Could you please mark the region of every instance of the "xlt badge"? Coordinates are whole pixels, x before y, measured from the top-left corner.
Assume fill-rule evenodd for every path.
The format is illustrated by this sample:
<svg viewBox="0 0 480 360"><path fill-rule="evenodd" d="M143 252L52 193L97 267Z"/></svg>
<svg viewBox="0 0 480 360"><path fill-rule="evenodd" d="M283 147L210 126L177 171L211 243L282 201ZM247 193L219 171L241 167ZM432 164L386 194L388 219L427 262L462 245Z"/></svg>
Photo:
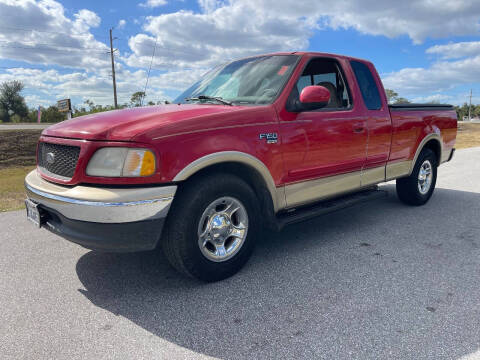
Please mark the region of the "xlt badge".
<svg viewBox="0 0 480 360"><path fill-rule="evenodd" d="M272 144L277 143L278 137L277 133L263 133L259 134L259 139L265 139L267 142L267 144Z"/></svg>

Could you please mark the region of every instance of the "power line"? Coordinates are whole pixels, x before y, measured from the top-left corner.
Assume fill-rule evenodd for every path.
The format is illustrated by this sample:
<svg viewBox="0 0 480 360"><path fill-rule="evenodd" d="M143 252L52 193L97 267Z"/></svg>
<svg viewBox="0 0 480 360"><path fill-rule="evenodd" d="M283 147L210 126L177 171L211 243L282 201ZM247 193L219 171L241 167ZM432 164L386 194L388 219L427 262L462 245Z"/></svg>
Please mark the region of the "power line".
<svg viewBox="0 0 480 360"><path fill-rule="evenodd" d="M104 51L98 48L91 48L93 47L85 48L81 48L69 46L57 46L56 48L52 48L38 47L38 45L43 46L55 46L57 45L46 43L40 43L28 42L14 43L10 41L6 40L0 40L0 42L6 43L8 44L2 45L0 43L0 47L5 48L17 48L31 50L60 51L64 51L65 49L69 49L75 51L92 50L97 53L99 52L103 53ZM160 47L156 45L157 41L155 41L155 45L145 44L138 42L134 42L134 44L142 44L146 46L174 53L189 55L195 55L195 53L170 48ZM101 42L100 44L107 46ZM107 48L105 51L109 53ZM27 45L34 45L31 47ZM118 40L118 38L115 39Z"/></svg>
<svg viewBox="0 0 480 360"><path fill-rule="evenodd" d="M65 48L53 48L37 47L17 46L4 45L0 45L0 48L13 48L29 50L42 51L48 51L65 52ZM90 54L91 53L96 53L107 54L109 53L107 49L104 50L104 51L97 49L80 48L74 49L76 48L71 48L70 51L83 51L88 50Z"/></svg>
<svg viewBox="0 0 480 360"><path fill-rule="evenodd" d="M5 45L0 45L0 46L5 47L12 46L24 46L22 45L29 46L29 45L36 46L42 46L55 47L58 49L63 49L84 50L89 50L104 51L97 47L83 47L79 48L78 46L76 47L71 46L59 45L50 43L46 43L24 42L14 42L6 40L0 40L0 42L4 43L8 43ZM103 45L106 47L105 51L108 51L107 45L103 43L99 42L99 44Z"/></svg>
<svg viewBox="0 0 480 360"><path fill-rule="evenodd" d="M140 102L140 105L142 105L143 99L146 95L146 91L150 74L151 69L152 67L153 59L154 59L157 42L157 37L155 40L155 45L153 49L153 51L149 68L148 72L145 86L144 91L144 95L142 98Z"/></svg>
<svg viewBox="0 0 480 360"><path fill-rule="evenodd" d="M0 66L0 68L7 69L15 69L19 68L26 69L42 69L39 67L34 67L36 68L30 67L26 68L28 67L18 66Z"/></svg>
<svg viewBox="0 0 480 360"><path fill-rule="evenodd" d="M35 29L31 29L15 27L4 26L0 25L0 28L13 30L20 31L33 32L37 32L55 34L70 36L81 36L90 35L95 36L91 33L81 34L68 33L62 32L50 31ZM99 38L107 39L107 37L96 37Z"/></svg>
<svg viewBox="0 0 480 360"><path fill-rule="evenodd" d="M90 35L97 39L104 39L108 40L108 37L95 36L95 35L90 33L84 34L76 34L60 32L34 29L31 29L15 27L4 26L0 25L0 28L15 30L31 32L38 32L56 34L64 35L69 36L81 36ZM167 51L186 54L187 55L194 55L193 52L184 51L176 49L161 47L160 49ZM152 47L156 47L157 39L156 40L154 45L148 44L141 42L135 41L134 44L141 44L144 46ZM67 48L71 48L75 50L81 50L73 47L64 47ZM94 48L81 48L86 50L88 49L99 50ZM116 38L116 40L125 40L127 39ZM51 44L49 44L42 44L47 46ZM5 43L5 40L1 41Z"/></svg>
<svg viewBox="0 0 480 360"><path fill-rule="evenodd" d="M171 52L180 53L187 55L195 55L195 53L191 52L184 51L176 49L169 48L163 47L159 47L156 45L146 44L141 42L131 42L134 44L141 44L148 47L155 47L158 49L159 49ZM155 43L156 44L156 40Z"/></svg>

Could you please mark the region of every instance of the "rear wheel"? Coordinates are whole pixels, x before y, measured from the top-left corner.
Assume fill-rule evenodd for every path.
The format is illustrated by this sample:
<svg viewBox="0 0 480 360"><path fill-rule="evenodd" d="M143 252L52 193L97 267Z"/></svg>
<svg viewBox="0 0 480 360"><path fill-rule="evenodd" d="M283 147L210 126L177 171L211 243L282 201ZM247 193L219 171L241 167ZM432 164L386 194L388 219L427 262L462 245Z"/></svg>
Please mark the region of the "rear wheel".
<svg viewBox="0 0 480 360"><path fill-rule="evenodd" d="M410 205L419 206L424 204L429 200L433 193L436 184L437 172L437 162L435 154L429 149L423 149L420 154L415 165L411 175L408 177L397 179L396 184L397 194L400 200L405 203Z"/></svg>
<svg viewBox="0 0 480 360"><path fill-rule="evenodd" d="M163 250L170 263L180 272L204 281L216 281L224 279L238 272L248 260L253 250L255 239L260 230L258 203L254 191L241 178L228 174L213 174L187 183L173 203L162 241Z"/></svg>

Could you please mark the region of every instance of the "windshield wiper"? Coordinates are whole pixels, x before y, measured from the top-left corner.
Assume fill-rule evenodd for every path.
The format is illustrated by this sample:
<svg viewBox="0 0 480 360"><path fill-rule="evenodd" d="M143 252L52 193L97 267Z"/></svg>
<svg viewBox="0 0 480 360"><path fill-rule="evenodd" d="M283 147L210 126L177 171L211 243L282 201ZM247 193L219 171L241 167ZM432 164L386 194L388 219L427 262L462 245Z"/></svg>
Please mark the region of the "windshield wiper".
<svg viewBox="0 0 480 360"><path fill-rule="evenodd" d="M226 105L233 106L233 103L223 99L220 97L216 97L205 95L200 95L196 97L185 98L185 101L205 100L214 100Z"/></svg>

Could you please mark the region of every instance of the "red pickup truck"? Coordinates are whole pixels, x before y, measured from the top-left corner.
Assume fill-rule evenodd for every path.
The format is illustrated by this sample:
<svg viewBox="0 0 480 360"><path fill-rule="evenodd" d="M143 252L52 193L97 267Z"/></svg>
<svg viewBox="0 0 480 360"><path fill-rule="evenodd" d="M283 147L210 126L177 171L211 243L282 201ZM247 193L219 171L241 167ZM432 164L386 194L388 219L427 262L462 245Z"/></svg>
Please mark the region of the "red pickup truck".
<svg viewBox="0 0 480 360"><path fill-rule="evenodd" d="M37 168L25 178L27 216L36 224L87 248L108 251L138 251L162 248L171 264L181 272L205 281L221 280L237 272L247 261L263 229L279 229L284 225L374 197L377 184L396 178L398 198L407 204L422 205L428 201L434 190L438 166L453 157L457 128L456 112L450 105L389 105L379 76L370 61L323 53L295 52L255 56L231 62L211 70L169 105L127 109L90 115L62 122L43 131L37 149Z"/></svg>

